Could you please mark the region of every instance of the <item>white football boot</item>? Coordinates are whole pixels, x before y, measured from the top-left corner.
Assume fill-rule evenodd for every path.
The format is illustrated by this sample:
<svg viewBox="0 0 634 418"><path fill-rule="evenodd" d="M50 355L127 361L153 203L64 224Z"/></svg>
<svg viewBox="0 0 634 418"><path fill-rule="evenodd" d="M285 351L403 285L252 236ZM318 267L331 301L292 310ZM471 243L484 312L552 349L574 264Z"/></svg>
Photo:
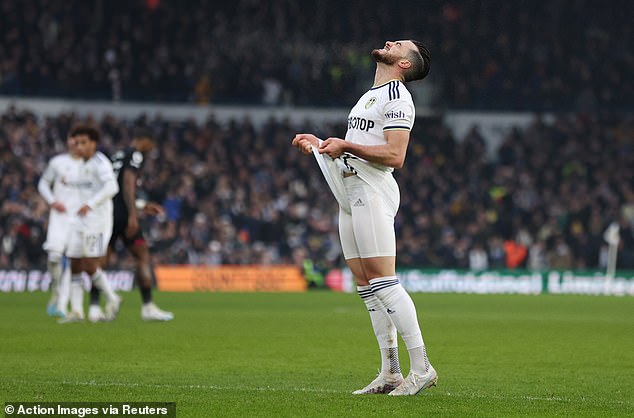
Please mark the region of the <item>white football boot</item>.
<svg viewBox="0 0 634 418"><path fill-rule="evenodd" d="M402 396L415 395L425 389L436 386L438 379L438 375L434 368L430 364L428 372L422 375L419 375L410 371L408 375L402 383L389 393L389 396Z"/></svg>
<svg viewBox="0 0 634 418"><path fill-rule="evenodd" d="M73 311L71 311L63 318L59 320L58 321L59 324L82 322L84 321L84 316L83 312Z"/></svg>
<svg viewBox="0 0 634 418"><path fill-rule="evenodd" d="M103 311L99 305L92 305L92 303L89 307L88 316L88 321L94 323L99 322L103 322L107 320L106 316Z"/></svg>
<svg viewBox="0 0 634 418"><path fill-rule="evenodd" d="M105 321L111 321L115 319L119 311L121 302L121 297L115 294L113 298L107 299L105 303Z"/></svg>
<svg viewBox="0 0 634 418"><path fill-rule="evenodd" d="M173 313L161 310L154 303L150 302L142 306L141 312L141 316L142 320L147 321L169 321L174 319Z"/></svg>
<svg viewBox="0 0 634 418"><path fill-rule="evenodd" d="M399 386L403 381L403 377L401 373L389 374L380 373L370 384L363 388L352 392L352 394L356 395L373 394L382 394L389 393Z"/></svg>

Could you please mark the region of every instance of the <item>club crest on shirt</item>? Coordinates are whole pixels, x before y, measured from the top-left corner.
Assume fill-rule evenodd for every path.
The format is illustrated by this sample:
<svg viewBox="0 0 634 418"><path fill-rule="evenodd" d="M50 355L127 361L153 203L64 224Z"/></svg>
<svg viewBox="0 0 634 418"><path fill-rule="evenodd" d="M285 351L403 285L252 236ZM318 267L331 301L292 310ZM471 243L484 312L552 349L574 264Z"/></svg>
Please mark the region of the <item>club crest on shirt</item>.
<svg viewBox="0 0 634 418"><path fill-rule="evenodd" d="M375 104L377 100L376 97L372 97L366 102L365 107L365 109L369 109L371 106Z"/></svg>

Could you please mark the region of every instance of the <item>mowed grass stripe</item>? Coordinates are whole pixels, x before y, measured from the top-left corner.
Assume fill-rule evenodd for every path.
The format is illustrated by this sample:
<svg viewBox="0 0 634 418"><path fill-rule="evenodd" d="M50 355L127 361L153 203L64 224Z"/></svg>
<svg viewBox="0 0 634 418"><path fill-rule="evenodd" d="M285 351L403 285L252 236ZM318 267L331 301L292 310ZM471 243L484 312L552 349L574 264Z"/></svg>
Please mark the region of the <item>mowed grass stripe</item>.
<svg viewBox="0 0 634 418"><path fill-rule="evenodd" d="M195 389L203 391L214 391L219 390L223 391L286 392L313 393L350 394L350 392L339 390L316 388L288 387L270 387L226 386L191 384L160 384L117 382L93 381L57 381L53 382L49 381L13 381L12 384L21 385L29 385L35 383L39 385L54 385L100 387L147 388L160 389L190 390ZM424 394L427 396L444 396L448 397L476 399L489 398L501 400L523 400L539 402L588 402L593 403L592 399L583 398L574 399L559 397L544 397L524 396L514 397L481 393L455 393L446 392L436 389L432 389ZM617 405L634 406L634 400L627 401L621 400L607 400L600 402Z"/></svg>
<svg viewBox="0 0 634 418"><path fill-rule="evenodd" d="M311 292L304 294L228 294L208 293L178 294L156 293L157 304L176 313L176 320L170 323L143 323L140 318L140 304L136 293L124 294L126 301L119 318L113 323L59 325L44 315L45 293L0 294L0 401L177 401L179 416L421 416L421 411L440 416L634 416L634 298L563 296L413 294L430 356L440 375L439 387L412 398L394 400L384 396L356 397L349 392L370 382L381 362L365 309L357 296L324 292ZM407 351L400 343L402 369L408 370Z"/></svg>

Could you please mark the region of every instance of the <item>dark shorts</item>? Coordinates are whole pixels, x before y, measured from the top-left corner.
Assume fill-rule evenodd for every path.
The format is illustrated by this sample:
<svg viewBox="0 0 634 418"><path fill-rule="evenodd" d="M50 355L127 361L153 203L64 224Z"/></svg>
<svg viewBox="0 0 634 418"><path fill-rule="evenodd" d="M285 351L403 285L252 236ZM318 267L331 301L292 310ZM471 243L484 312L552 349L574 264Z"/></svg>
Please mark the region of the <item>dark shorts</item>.
<svg viewBox="0 0 634 418"><path fill-rule="evenodd" d="M126 247L129 247L140 244L145 243L145 239L142 231L140 227L135 235L131 237L127 237L125 233L128 223L128 219L127 214L120 214L118 215L115 211L112 234L109 245L113 249L118 239L120 239Z"/></svg>

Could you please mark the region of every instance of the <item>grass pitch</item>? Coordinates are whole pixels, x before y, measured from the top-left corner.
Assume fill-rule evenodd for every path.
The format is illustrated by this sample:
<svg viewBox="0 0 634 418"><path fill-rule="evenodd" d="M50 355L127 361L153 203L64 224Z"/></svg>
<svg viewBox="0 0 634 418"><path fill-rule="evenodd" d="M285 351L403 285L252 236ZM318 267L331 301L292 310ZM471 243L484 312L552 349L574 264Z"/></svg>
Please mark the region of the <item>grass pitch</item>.
<svg viewBox="0 0 634 418"><path fill-rule="evenodd" d="M150 401L177 402L177 417L254 416L272 417L501 416L560 416L581 417L634 416L634 299L613 297L414 294L430 358L439 374L439 386L414 397L354 396L349 393L372 380L381 362L367 313L356 295L316 292L301 294L229 294L207 293L178 294L158 293L155 298L161 307L175 312L176 319L169 323L142 323L137 292L126 294L119 318L113 323L59 325L45 315L46 293L0 294L0 401L70 402L75 401L116 402ZM401 343L401 363L405 374L408 369L407 352Z"/></svg>

